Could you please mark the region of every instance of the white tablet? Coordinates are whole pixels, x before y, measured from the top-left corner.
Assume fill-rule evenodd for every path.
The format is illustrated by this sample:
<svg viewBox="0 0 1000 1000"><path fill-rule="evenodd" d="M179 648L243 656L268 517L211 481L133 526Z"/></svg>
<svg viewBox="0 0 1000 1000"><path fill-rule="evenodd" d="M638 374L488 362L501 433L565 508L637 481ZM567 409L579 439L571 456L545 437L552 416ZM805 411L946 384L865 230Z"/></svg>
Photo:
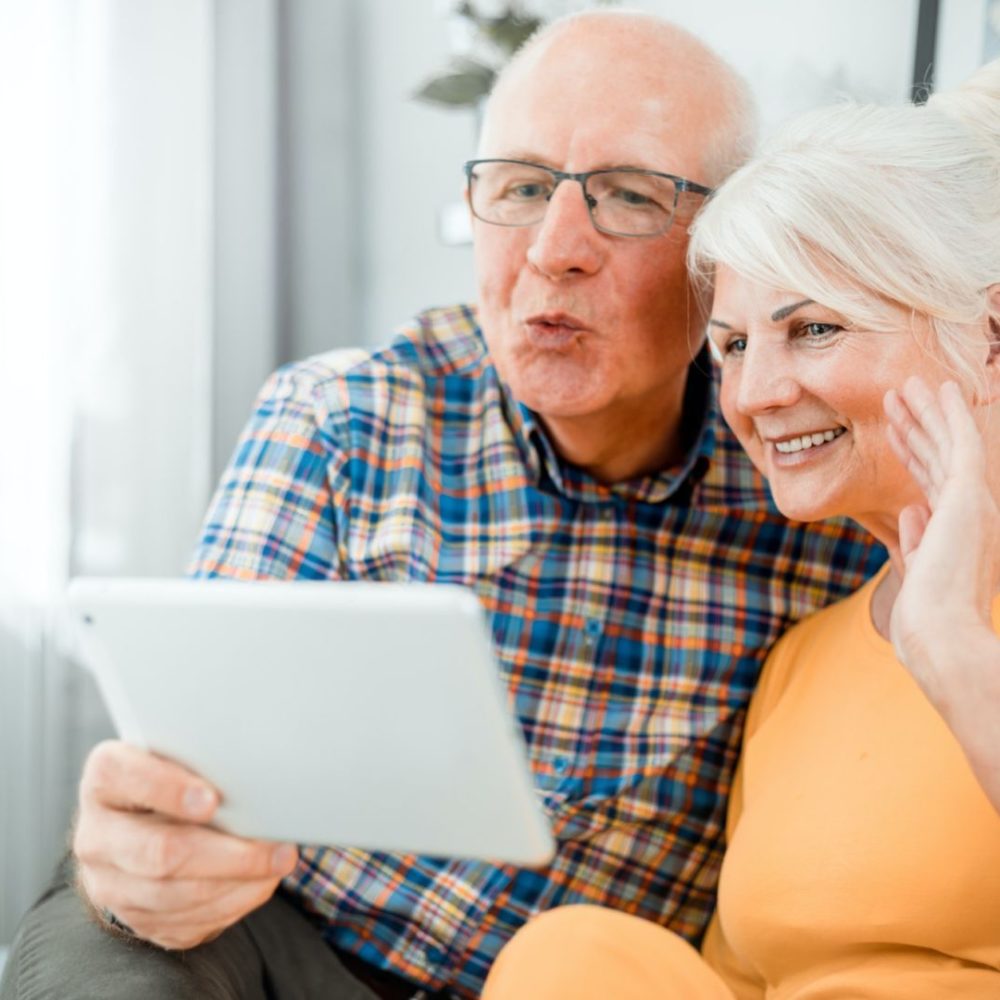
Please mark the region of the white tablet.
<svg viewBox="0 0 1000 1000"><path fill-rule="evenodd" d="M122 739L179 762L209 780L223 795L217 825L244 836L440 856L472 857L530 865L547 862L555 850L549 826L531 778L521 733L511 714L481 606L472 591L453 585L337 582L245 582L169 579L76 579L70 586L69 601L84 660L93 670Z"/></svg>

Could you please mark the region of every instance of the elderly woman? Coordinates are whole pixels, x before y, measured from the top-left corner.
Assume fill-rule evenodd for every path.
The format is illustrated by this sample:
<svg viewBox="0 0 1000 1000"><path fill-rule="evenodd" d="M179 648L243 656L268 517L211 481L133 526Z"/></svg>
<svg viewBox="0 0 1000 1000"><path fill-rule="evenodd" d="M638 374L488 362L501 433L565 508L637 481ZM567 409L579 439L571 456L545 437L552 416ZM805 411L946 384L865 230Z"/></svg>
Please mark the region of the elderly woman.
<svg viewBox="0 0 1000 1000"><path fill-rule="evenodd" d="M500 955L483 996L500 998L796 998L1000 998L1000 601L1000 322L1000 61L954 92L932 98L925 107L838 107L799 118L717 192L694 225L689 256L696 272L715 280L709 334L721 367L721 403L725 417L770 483L777 506L794 520L850 515L887 545L890 561L860 592L793 628L772 651L752 705L732 796L718 907L701 955L665 930L626 915L588 907L558 909L531 922Z"/></svg>

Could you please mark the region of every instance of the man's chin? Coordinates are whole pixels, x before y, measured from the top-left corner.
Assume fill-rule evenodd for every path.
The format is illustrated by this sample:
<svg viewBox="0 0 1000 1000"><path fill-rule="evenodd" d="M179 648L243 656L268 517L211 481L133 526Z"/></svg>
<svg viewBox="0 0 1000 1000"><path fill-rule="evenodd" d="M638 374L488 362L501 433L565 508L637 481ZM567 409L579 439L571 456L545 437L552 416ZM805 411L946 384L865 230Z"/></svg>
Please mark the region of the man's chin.
<svg viewBox="0 0 1000 1000"><path fill-rule="evenodd" d="M599 401L594 398L593 386L588 379L562 379L553 377L541 378L534 375L530 377L515 377L507 383L515 399L544 418L565 420L586 418L600 409Z"/></svg>

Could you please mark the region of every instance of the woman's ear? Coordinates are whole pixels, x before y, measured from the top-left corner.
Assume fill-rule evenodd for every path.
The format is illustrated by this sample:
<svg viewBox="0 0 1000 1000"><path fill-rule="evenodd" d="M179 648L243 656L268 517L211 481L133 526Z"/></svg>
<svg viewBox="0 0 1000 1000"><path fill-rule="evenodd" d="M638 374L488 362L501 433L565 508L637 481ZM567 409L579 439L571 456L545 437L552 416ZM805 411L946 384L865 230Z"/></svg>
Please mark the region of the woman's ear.
<svg viewBox="0 0 1000 1000"><path fill-rule="evenodd" d="M986 334L989 341L989 351L985 362L993 368L1000 367L1000 282L986 289Z"/></svg>
<svg viewBox="0 0 1000 1000"><path fill-rule="evenodd" d="M989 352L987 364L998 365L1000 361L997 360L1000 355L1000 282L990 286L987 290Z"/></svg>
<svg viewBox="0 0 1000 1000"><path fill-rule="evenodd" d="M1000 282L987 288L987 329L988 349L985 372L986 398L982 402L992 402L1000 400Z"/></svg>

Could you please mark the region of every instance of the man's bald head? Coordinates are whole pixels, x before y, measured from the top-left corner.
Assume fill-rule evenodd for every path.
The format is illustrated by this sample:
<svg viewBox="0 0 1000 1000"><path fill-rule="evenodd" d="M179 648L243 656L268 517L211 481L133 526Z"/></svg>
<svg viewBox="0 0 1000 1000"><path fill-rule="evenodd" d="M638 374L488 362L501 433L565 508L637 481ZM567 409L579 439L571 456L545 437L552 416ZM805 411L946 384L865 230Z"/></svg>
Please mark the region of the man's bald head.
<svg viewBox="0 0 1000 1000"><path fill-rule="evenodd" d="M750 155L756 135L756 109L747 84L729 65L691 33L653 14L620 9L582 12L559 18L535 33L500 73L489 99L481 137L481 156L491 151L492 129L497 119L509 115L531 115L535 101L545 101L545 91L534 87L540 69L550 81L555 73L565 87L592 91L596 102L604 99L614 78L627 77L631 100L661 103L665 118L683 118L703 135L705 183L718 184Z"/></svg>

